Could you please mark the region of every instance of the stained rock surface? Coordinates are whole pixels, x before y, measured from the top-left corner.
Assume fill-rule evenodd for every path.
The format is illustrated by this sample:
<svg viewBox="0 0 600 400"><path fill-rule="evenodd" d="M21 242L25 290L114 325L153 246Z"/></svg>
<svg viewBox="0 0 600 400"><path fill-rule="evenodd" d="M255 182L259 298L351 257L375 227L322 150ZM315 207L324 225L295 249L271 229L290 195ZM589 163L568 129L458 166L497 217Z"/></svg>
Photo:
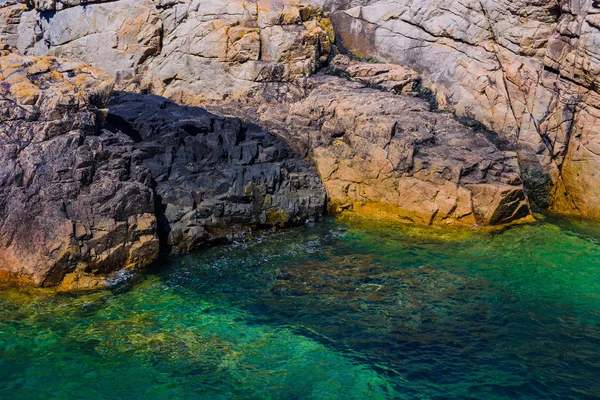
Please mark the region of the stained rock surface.
<svg viewBox="0 0 600 400"><path fill-rule="evenodd" d="M217 0L195 1L160 0L75 1L35 0L31 9L24 12L22 4L7 7L3 14L18 14L18 38L7 38L22 54L63 56L106 68L116 78L118 87L130 91L150 90L154 93L188 104L201 104L208 101L228 99L241 102L268 101L297 96L302 93L304 77L315 72L325 62L331 50L332 30L328 19L322 17L319 10L298 1L282 0L223 1Z"/></svg>
<svg viewBox="0 0 600 400"><path fill-rule="evenodd" d="M332 202L341 211L349 208L358 214L427 225L492 225L509 223L530 215L530 208L524 188L516 152L498 148L494 135L484 131L476 131L460 124L451 115L431 112L429 104L423 100L365 87L365 84L322 75L314 78L312 83L314 87L307 98L291 105L277 107L265 106L258 111L261 123L277 132L298 151L314 159ZM405 75L399 76L398 82L407 82L413 74L405 70ZM351 71L356 71L356 64Z"/></svg>
<svg viewBox="0 0 600 400"><path fill-rule="evenodd" d="M337 46L365 59L372 58L413 69L434 95L438 108L481 123L516 149L529 197L537 208L600 219L599 174L600 91L599 86L600 10L594 0L421 0L255 0L226 2L219 0L129 0L105 1L37 0L26 7L15 3L0 8L0 44L7 44L25 54L66 56L106 68L116 77L119 88L129 91L149 91L193 106L221 100L256 104L298 101L308 94L306 77L323 67L332 52L333 22ZM372 69L363 77L382 86L389 85L388 77L395 75L390 64ZM331 21L318 7L331 12Z"/></svg>
<svg viewBox="0 0 600 400"><path fill-rule="evenodd" d="M326 193L314 165L304 160L274 136L256 126L244 124L239 119L218 117L200 108L180 106L162 97L117 93L111 99L110 112L104 108L111 94L113 81L109 74L86 64L50 57L29 57L11 53L0 58L0 249L0 280L40 286L59 286L59 290L82 290L107 286L154 261L161 251L185 252L198 247L226 241L256 228L289 226L317 218L325 212Z"/></svg>
<svg viewBox="0 0 600 400"><path fill-rule="evenodd" d="M103 71L80 63L52 58L24 57L11 54L0 59L0 280L10 280L42 286L54 286L63 283L66 289L104 285L107 276L118 270L143 267L155 259L159 249L150 172L142 163L141 153L132 146L133 142L124 134L100 129L107 111L103 109L113 86L111 77Z"/></svg>
<svg viewBox="0 0 600 400"><path fill-rule="evenodd" d="M600 219L600 173L600 90L598 84L600 77L600 9L594 0L541 1L537 0L421 0L323 0L318 3L331 11L339 45L360 56L369 56L415 69L436 94L439 107L482 122L489 129L497 132L516 145L530 198L541 207L550 206L554 211Z"/></svg>
<svg viewBox="0 0 600 400"><path fill-rule="evenodd" d="M313 164L303 159L277 138L258 126L242 123L238 118L223 118L196 107L182 106L159 96L146 96L121 92L115 94L109 106L108 124L127 133L136 141L135 147L141 151L144 162L150 169L155 182L158 206L159 230L164 243L171 251L182 252L217 242L226 241L252 227L287 226L318 218L324 213L326 204L326 191Z"/></svg>

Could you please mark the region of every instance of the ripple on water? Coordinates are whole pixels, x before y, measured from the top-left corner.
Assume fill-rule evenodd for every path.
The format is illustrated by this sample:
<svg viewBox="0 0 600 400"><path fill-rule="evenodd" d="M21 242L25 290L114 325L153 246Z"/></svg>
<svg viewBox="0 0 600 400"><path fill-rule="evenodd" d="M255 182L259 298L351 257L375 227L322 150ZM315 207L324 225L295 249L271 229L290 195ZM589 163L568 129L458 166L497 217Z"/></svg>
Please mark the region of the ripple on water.
<svg viewBox="0 0 600 400"><path fill-rule="evenodd" d="M444 231L369 223L323 222L301 229L264 236L169 261L157 275L150 275L120 294L98 293L81 296L49 296L41 292L0 291L0 398L248 398L484 398L592 398L600 396L600 262L600 227L587 222L550 219L541 224L521 226L494 233Z"/></svg>

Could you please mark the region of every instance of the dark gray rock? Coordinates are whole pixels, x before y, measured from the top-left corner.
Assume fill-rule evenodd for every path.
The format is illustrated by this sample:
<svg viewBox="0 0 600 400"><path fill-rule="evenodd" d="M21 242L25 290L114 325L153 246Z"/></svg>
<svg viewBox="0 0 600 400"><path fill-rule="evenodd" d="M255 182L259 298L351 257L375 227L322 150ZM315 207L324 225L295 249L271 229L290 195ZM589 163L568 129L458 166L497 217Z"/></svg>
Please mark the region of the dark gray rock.
<svg viewBox="0 0 600 400"><path fill-rule="evenodd" d="M201 108L178 105L162 97L116 92L109 104L108 124L110 129L123 131L135 141L135 147L142 152L145 165L150 169L156 186L159 232L165 250L182 252L217 242L228 241L237 235L255 227L288 226L321 216L326 208L326 192L314 165L294 153L277 138L258 126L242 123L239 119L216 116Z"/></svg>

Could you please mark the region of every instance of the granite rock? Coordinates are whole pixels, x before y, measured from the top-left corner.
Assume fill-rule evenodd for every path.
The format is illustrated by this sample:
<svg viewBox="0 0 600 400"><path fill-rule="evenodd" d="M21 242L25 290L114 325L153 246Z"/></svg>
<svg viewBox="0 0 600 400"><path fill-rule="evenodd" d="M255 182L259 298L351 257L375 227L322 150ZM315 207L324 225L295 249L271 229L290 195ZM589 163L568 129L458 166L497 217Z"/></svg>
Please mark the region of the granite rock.
<svg viewBox="0 0 600 400"><path fill-rule="evenodd" d="M150 170L142 165L141 153L132 146L133 142L123 133L103 131L101 127L106 115L105 105L113 85L112 79L104 72L84 64L48 57L26 57L11 54L0 58L0 200L0 279L42 286L56 286L64 282L63 289L82 289L91 285L103 286L110 275L118 270L142 268L154 260L159 252Z"/></svg>
<svg viewBox="0 0 600 400"><path fill-rule="evenodd" d="M406 0L324 0L320 4L333 12L332 16L340 46L361 57L368 56L414 69L421 75L424 84L435 92L439 108L453 112L461 117L479 121L516 146L528 191L539 208L551 207L553 211L600 219L600 198L597 194L600 183L599 167L600 91L598 84L600 73L600 9L594 0L569 0L551 1L529 0L425 0L417 2Z"/></svg>
<svg viewBox="0 0 600 400"><path fill-rule="evenodd" d="M259 110L260 122L279 134L299 152L314 159L334 207L338 212L348 210L365 216L396 220L427 225L494 225L510 223L530 216L530 209L523 185L516 151L499 147L497 138L491 133L484 130L474 130L461 124L448 114L431 112L429 104L423 100L370 88L362 84L328 76L318 76L313 79L313 89L305 99L295 103L278 107L264 106Z"/></svg>

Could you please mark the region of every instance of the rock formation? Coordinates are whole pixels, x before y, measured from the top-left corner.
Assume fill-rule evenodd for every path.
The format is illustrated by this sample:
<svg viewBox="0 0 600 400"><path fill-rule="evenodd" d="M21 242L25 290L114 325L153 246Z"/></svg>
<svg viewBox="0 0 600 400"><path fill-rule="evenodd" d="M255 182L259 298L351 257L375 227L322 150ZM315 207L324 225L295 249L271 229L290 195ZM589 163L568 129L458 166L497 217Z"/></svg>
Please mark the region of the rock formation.
<svg viewBox="0 0 600 400"><path fill-rule="evenodd" d="M431 112L429 104L423 100L368 88L363 84L325 76L314 78L314 88L306 99L288 106L265 106L259 111L261 123L272 128L302 153L314 159L332 202L340 210L351 209L358 214L427 225L435 224L470 225L492 225L508 223L529 216L530 210L522 182L516 152L500 150L488 133L475 131L462 125L449 115ZM393 76L397 80L385 80L392 90L401 90L414 87L406 84L416 76L411 71L400 70ZM349 73L368 80L373 67L359 64L350 66ZM381 66L378 70L390 74L387 66Z"/></svg>
<svg viewBox="0 0 600 400"><path fill-rule="evenodd" d="M30 57L8 54L0 59L0 280L40 286L58 286L62 290L80 290L105 286L123 270L143 268L157 258L161 238L164 251L186 251L201 246L228 240L253 228L287 226L321 216L325 208L326 194L314 165L303 160L273 136L258 127L244 124L237 119L217 117L201 109L179 106L163 98L119 93L111 100L110 113L104 108L114 83L108 74L85 64L49 57ZM110 123L103 129L106 118Z"/></svg>
<svg viewBox="0 0 600 400"><path fill-rule="evenodd" d="M600 91L597 84L600 74L600 57L598 47L600 40L600 10L593 0L540 1L536 0L470 0L464 1L442 0L324 0L321 5L331 10L339 44L359 56L369 56L410 67L418 71L427 85L436 93L439 107L478 121L516 145L530 197L540 206L551 206L555 211L600 219L599 175L595 172L600 168L600 119Z"/></svg>
<svg viewBox="0 0 600 400"><path fill-rule="evenodd" d="M16 144L4 147L6 162L21 163L20 152L35 148L45 158L48 141L82 136L69 146L90 148L92 160L83 165L108 172L76 181L75 189L54 178L45 180L58 187L48 202L40 181L27 178L27 167L44 177L57 165L71 165L74 151L61 151L45 170L41 163L5 169L19 172L2 186L5 193L17 189L40 196L40 213L62 194L77 205L79 194L95 188L93 179L117 179L120 191L135 187L148 198L124 214L98 213L98 217L124 222L132 215L158 215L157 228L150 222L138 233L131 233L118 257L135 260L140 237L148 235L147 258L153 258L158 235L165 250L184 251L225 239L250 227L288 224L319 216L326 203L315 168L292 152L314 160L335 209L426 224L504 224L530 215L529 199L538 208L600 219L600 134L600 74L600 10L593 0L422 0L255 0L226 2L219 0L30 0L27 5L11 2L0 4L0 56L16 51L30 56L64 56L106 69L123 92L153 93L187 105L203 105L256 122L277 133L290 147L281 143L262 128L157 97L120 93L111 102L108 129L102 129L109 78L90 68L53 59L21 59L9 54L4 64L50 63L44 73L12 72L2 79L4 102L20 115L1 122ZM88 242L96 230L111 230L98 221L86 222L86 236L66 240L60 250L39 249L52 272L29 278L38 284L59 282L66 273L115 270L93 264L113 253L114 242L94 250ZM7 254L25 254L8 233L4 234ZM73 232L82 217L56 205L65 221L73 221ZM126 160L105 165L97 147ZM84 100L62 104L58 99L80 97L78 79L84 83ZM68 247L69 261L54 269L54 260L61 258ZM93 89L90 73L106 89ZM337 50L354 54L353 60L336 54ZM4 208L6 217L20 208ZM32 66L9 67L23 72ZM24 128L12 128L19 120Z"/></svg>
<svg viewBox="0 0 600 400"><path fill-rule="evenodd" d="M110 105L109 124L127 133L136 141L135 147L142 152L145 164L150 168L155 182L159 209L159 231L166 247L175 252L184 252L216 242L230 241L232 236L251 227L288 226L320 217L325 211L326 193L314 165L304 160L278 139L258 126L241 123L240 119L219 117L199 108L182 106L160 97L121 93L116 93Z"/></svg>
<svg viewBox="0 0 600 400"><path fill-rule="evenodd" d="M316 8L285 0L259 0L224 2L219 0L201 1L122 0L105 2L101 1L85 1L85 6L79 6L80 1L45 1L34 1L33 9L23 12L22 5L7 6L5 13L20 14L19 36L5 39L23 54L63 56L103 67L115 76L119 88L134 91L146 90L188 104L196 104L225 99L243 102L261 101L298 96L302 93L304 77L315 72L326 61L331 48L331 27L327 19L322 17Z"/></svg>
<svg viewBox="0 0 600 400"><path fill-rule="evenodd" d="M117 270L143 267L154 260L158 252L153 192L150 186L151 174L142 164L141 154L132 147L132 141L121 133L100 130L107 112L103 108L110 94L113 84L109 74L84 64L51 58L31 58L12 54L0 58L0 217L0 280L10 279L42 286L54 286L62 282L72 288L101 285L106 277Z"/></svg>
<svg viewBox="0 0 600 400"><path fill-rule="evenodd" d="M416 96L422 86L420 74L399 65L354 62L339 55L329 62L329 71L386 93L363 90L361 85L346 85L333 78L315 92L315 81L308 78L324 65L332 52L331 41L333 35L329 21L318 8L290 0L235 2L209 1L153 2L149 0L121 0L80 6L74 3L35 2L32 9L22 14L16 46L21 52L35 54L61 54L104 66L115 76L121 88L130 91L150 91L186 104L204 104L223 101L255 105L281 103L289 105L262 112L260 121L277 130L287 142L306 156L315 158L332 200L344 209L378 204L377 210L404 220L427 224L491 224L506 223L530 214L515 152L500 150L480 133L475 133L446 117L433 115L425 103L393 94ZM189 247L191 243L180 242L186 229L201 229L186 222L171 233L180 239L168 239L171 246ZM300 149L298 145L314 135L327 139ZM435 140L435 153L425 156L423 144ZM394 124L407 131L418 130L416 134L396 136ZM359 115L364 121L379 120L381 125L360 123L351 129ZM339 109L326 107L328 101L339 101ZM273 125L268 123L287 115L288 111L293 115ZM146 122L129 112L127 120ZM339 132L328 132L333 124L344 128ZM469 150L451 148L458 142ZM337 169L336 163L345 159L344 168ZM135 11L136 20L130 18L130 9ZM258 121L257 115L245 115L250 119ZM138 129L154 132L152 126ZM197 206L186 205L188 213ZM365 136L360 130L374 130ZM244 115L240 108L233 115ZM342 138L349 142L344 149ZM90 21L83 24L75 20Z"/></svg>

